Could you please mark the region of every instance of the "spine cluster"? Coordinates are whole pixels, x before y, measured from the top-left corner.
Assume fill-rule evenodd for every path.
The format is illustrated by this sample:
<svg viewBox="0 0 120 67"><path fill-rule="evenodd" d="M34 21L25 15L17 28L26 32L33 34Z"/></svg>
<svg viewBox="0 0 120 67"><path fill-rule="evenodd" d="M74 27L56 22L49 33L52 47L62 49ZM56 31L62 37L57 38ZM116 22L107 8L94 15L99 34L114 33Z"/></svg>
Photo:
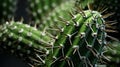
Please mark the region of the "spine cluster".
<svg viewBox="0 0 120 67"><path fill-rule="evenodd" d="M53 46L53 50L52 52L54 53L50 53L50 56L53 56L51 57L50 58L54 59L54 60L50 62L50 60L49 62L48 67L50 67L49 65L51 65L55 67L59 65L59 67L70 66L70 67L93 66L95 64L96 64L98 58L99 60L102 54L102 50L105 44L106 44L105 38L106 33L105 32L104 21L101 15L101 14L96 11L86 10L86 11L78 13L79 14L73 15L72 13L72 19L69 21L65 21L67 22L66 26L62 29L61 28L61 32L58 36L58 38L56 38L56 40ZM47 60L49 60L50 59L48 58Z"/></svg>

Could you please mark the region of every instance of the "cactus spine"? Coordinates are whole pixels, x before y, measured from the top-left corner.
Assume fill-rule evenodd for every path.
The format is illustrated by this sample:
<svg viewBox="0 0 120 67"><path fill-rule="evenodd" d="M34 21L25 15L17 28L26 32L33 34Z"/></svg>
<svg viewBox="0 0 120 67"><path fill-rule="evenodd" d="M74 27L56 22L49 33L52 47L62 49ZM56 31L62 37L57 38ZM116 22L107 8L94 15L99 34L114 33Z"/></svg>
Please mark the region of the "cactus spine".
<svg viewBox="0 0 120 67"><path fill-rule="evenodd" d="M54 67L58 66L59 63L59 67L69 66L70 67L93 66L99 61L96 59L100 59L101 53L106 41L105 40L105 33L104 29L105 31L104 22L105 22L102 17L102 16L99 12L95 11L87 10L83 12L81 12L75 15L71 14L72 16L72 20L68 21L66 21L67 23L65 27L61 29L61 33L58 35L58 39L57 37L56 40L53 46L53 51L51 50L50 56L48 56L47 60L46 58L47 67L53 66ZM54 61L49 61L51 59Z"/></svg>
<svg viewBox="0 0 120 67"><path fill-rule="evenodd" d="M54 8L54 11L53 9L50 13L49 12L47 17L45 16L43 16L43 23L44 24L40 25L40 28L41 30L45 28L45 26L48 30L48 32L49 32L54 35L58 34L58 30L56 33L56 31L54 31L58 29L54 29L58 27L60 28L64 26L65 25L61 20L60 22L60 17L65 19L66 20L70 20L71 18L69 14L67 13L73 8L74 4L73 6L74 2L75 1L70 1L72 0L68 1L67 1ZM49 28L50 29L48 29L48 28Z"/></svg>
<svg viewBox="0 0 120 67"><path fill-rule="evenodd" d="M32 27L26 24L24 24L21 22L16 22L12 21L10 22L6 22L6 25L5 23L2 27L1 25L0 32L1 32L0 35L0 46L1 50L0 50L1 52L4 51L13 55L16 55L29 63L33 65L37 65L38 64L40 65L46 62L44 61L45 57L49 54L49 52L45 47L49 46L54 40L46 35L45 32L42 32L38 30L34 27Z"/></svg>

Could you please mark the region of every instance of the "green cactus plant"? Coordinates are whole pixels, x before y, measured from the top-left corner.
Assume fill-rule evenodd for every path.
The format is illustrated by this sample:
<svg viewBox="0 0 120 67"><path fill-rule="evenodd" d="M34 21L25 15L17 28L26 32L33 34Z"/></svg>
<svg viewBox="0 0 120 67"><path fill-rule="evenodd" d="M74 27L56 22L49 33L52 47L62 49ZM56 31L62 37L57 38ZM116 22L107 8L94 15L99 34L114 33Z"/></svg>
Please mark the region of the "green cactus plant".
<svg viewBox="0 0 120 67"><path fill-rule="evenodd" d="M45 32L42 32L38 30L34 27L29 26L31 25L24 24L21 22L16 22L12 21L10 22L6 22L6 24L1 25L0 30L1 34L0 32L0 52L7 52L9 54L15 55L20 58L28 62L29 64L34 65L40 65L44 63L45 61L44 62L45 56L46 56L50 53L49 52L45 47L50 46L48 45L53 44L51 43L55 41L54 40L48 36L47 36Z"/></svg>
<svg viewBox="0 0 120 67"><path fill-rule="evenodd" d="M40 28L39 27L35 28L23 23L19 22L12 21L7 23L0 26L0 52L6 52L13 55L16 55L26 61L32 66L47 67L88 67L92 67L101 61L101 57L103 56L103 48L105 44L106 46L106 41L105 39L107 35L106 34L106 29L105 25L107 26L105 22L106 19L110 14L106 16L101 14L107 13L105 12L104 12L104 8L102 9L98 9L100 12L95 11L91 10L91 8L89 5L89 10L80 10L82 9L80 8L86 9L87 3L93 3L93 0L80 0L72 1L66 0L64 1L62 0L58 2L58 0L38 0L32 1L34 0L29 0L29 7L31 11L32 15L32 21L34 21L36 25L39 24ZM68 13L72 8L74 13ZM74 9L75 6L75 9L77 5L79 10ZM7 0L5 0L5 3L8 3ZM38 30L38 29L43 30L43 31L43 32ZM55 37L51 35L53 35L58 35ZM96 9L97 4L94 8ZM78 7L79 6L81 6L81 8ZM59 21L59 19L61 20L63 21ZM5 11L7 8L6 6ZM96 3L97 0L95 0ZM102 13L103 10L104 13ZM45 30L46 30L47 28L47 32Z"/></svg>
<svg viewBox="0 0 120 67"><path fill-rule="evenodd" d="M68 1L67 1L54 8L54 11L53 9L50 13L49 11L47 18L46 16L43 16L43 24L40 25L40 30L43 30L45 27L49 30L46 30L54 35L57 35L58 33L59 32L55 30L58 30L54 28L60 28L64 26L65 24L64 25L63 21L60 21L60 17L65 19L66 20L70 20L71 18L68 12L74 7L74 1L70 1L72 0Z"/></svg>
<svg viewBox="0 0 120 67"><path fill-rule="evenodd" d="M94 64L96 64L98 60L96 59L100 59L102 50L105 44L106 44L105 37L106 37L104 22L105 22L102 17L102 16L99 12L95 11L87 10L86 11L78 13L79 14L73 15L72 13L72 20L68 21L65 22L68 22L65 27L61 29L61 33L56 38L56 40L53 46L53 49L52 49L50 54L49 54L48 58L46 58L47 67L57 67L55 66L60 67L68 66L73 67L94 66ZM54 61L51 61L52 60Z"/></svg>
<svg viewBox="0 0 120 67"><path fill-rule="evenodd" d="M108 62L107 66L108 65L110 67L116 67L118 66L116 65L120 63L120 42L109 42L108 46L110 47L106 47L105 50L104 55L110 60L106 62Z"/></svg>
<svg viewBox="0 0 120 67"><path fill-rule="evenodd" d="M17 1L18 0L3 0L2 2L1 0L2 13L2 14L1 18L0 18L2 22L6 22L4 21L9 20L14 17L14 15L16 8L15 10L16 6L15 8Z"/></svg>
<svg viewBox="0 0 120 67"><path fill-rule="evenodd" d="M100 10L99 11L102 10L103 11L103 9L104 9L104 12L102 12L106 14L106 13L110 13L113 12L114 14L112 16L106 18L108 20L113 22L109 22L110 23L120 22L119 16L120 17L120 11L119 8L120 8L120 5L119 4L120 1L119 0L109 0L109 1L104 1L104 0L94 0L95 2L92 4L94 9ZM114 24L116 26L116 29L114 29L114 27L108 28L110 31L107 31L107 32L109 35L118 38L120 40L120 36L119 36L119 33L118 33L120 31L119 26L120 26L120 24L119 23ZM116 33L115 30L119 31ZM98 8L98 7L100 7ZM105 9L104 8L105 8ZM109 15L109 14L108 14Z"/></svg>
<svg viewBox="0 0 120 67"><path fill-rule="evenodd" d="M80 1L79 3L79 0L74 1L70 0L69 0L65 2L60 4L59 6L55 7L55 9L53 9L50 13L49 11L48 16L43 16L43 24L40 25L40 28L41 30L45 28L43 27L47 27L50 29L47 31L51 31L49 32L53 34L53 35L58 34L58 30L57 32L54 31L58 29L53 29L57 27L58 28L64 27L65 23L64 25L63 21L61 21L61 17L63 19L64 17L64 20L70 20L71 18L68 12L72 11L70 10L75 10L76 5L77 6L81 6L83 8L87 7L87 3L88 4L93 2L93 0L89 1ZM78 5L79 4L81 5Z"/></svg>
<svg viewBox="0 0 120 67"><path fill-rule="evenodd" d="M29 2L29 8L28 8L30 11L31 16L32 14L32 22L34 19L35 23L40 23L41 25L42 21L42 17L46 16L44 17L46 17L49 12L51 12L51 10L53 10L56 6L60 5L63 0L57 1L59 0L28 0Z"/></svg>
<svg viewBox="0 0 120 67"><path fill-rule="evenodd" d="M17 55L23 58L24 56L24 60L30 61L29 62L31 65L32 63L32 66L39 64L44 67L49 67L53 66L54 67L58 64L61 65L58 67L69 66L89 66L93 66L98 60L96 59L100 59L102 50L105 44L105 32L104 21L101 14L100 13L96 11L87 10L81 13L81 14L79 13L75 15L72 15L72 20L68 21L68 25L67 23L61 31L60 34L56 37L54 39L56 39L55 43L54 41L53 38L51 38L39 31L35 28L28 25L24 24L20 22L15 22L13 21L9 23L8 22L2 26L1 27L1 32L2 32L0 36L1 39L0 44L4 46L2 46L0 47L2 51L9 50L11 51L5 51L9 53L9 52L15 55ZM39 60L35 60L38 58L39 58ZM49 47L50 49L46 48ZM67 63L65 62L66 60L67 62ZM15 46L10 46L13 45ZM82 61L83 60L85 61Z"/></svg>

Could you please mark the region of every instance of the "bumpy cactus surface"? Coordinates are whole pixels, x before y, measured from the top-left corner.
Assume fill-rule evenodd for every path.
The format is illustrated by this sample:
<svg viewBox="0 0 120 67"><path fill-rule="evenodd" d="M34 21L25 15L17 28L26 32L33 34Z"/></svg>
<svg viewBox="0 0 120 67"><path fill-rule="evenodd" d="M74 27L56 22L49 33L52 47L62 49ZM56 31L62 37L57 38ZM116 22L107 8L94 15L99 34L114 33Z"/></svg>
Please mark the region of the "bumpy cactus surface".
<svg viewBox="0 0 120 67"><path fill-rule="evenodd" d="M34 27L32 27L26 24L24 24L21 22L16 22L12 21L10 22L6 22L6 24L2 25L0 28L0 52L6 52L10 54L15 55L20 58L26 61L30 64L35 65L40 64L40 65L46 62L44 61L45 57L45 55L46 57L48 53L49 55L49 52L45 47L49 46L53 41L52 39L45 34L45 32L42 32L38 30Z"/></svg>
<svg viewBox="0 0 120 67"><path fill-rule="evenodd" d="M55 7L55 9L54 9L50 12L49 12L47 16L43 16L43 24L40 25L40 29L44 28L43 29L45 28L43 27L48 27L49 30L47 30L51 32L50 33L54 34L52 35L58 34L58 30L57 32L54 31L58 29L54 29L56 28L60 28L65 26L66 25L62 22L64 21L61 21L61 19L68 20L72 19L71 18L68 12L72 11L70 10L75 10L76 5L77 6L81 6L83 8L87 7L87 3L88 4L93 2L93 0L89 1L88 0L86 1L87 0L83 1L75 0L77 1L67 0L69 1L65 1L65 2L60 4L60 5Z"/></svg>
<svg viewBox="0 0 120 67"><path fill-rule="evenodd" d="M52 66L53 67L63 67L67 66L72 67L78 67L91 66L91 67L99 61L96 59L100 59L102 50L106 42L105 39L105 34L106 34L104 30L105 30L104 21L101 14L100 13L96 11L86 10L87 11L82 11L79 13L75 15L71 14L72 16L72 20L68 21L65 22L67 23L65 27L61 29L61 33L56 38L56 40L53 46L53 49L52 49L50 54L46 60L47 66L48 67Z"/></svg>
<svg viewBox="0 0 120 67"><path fill-rule="evenodd" d="M66 20L70 20L71 18L68 12L74 7L74 1L70 1L72 0L68 1L67 1L61 4L59 5L61 6L54 7L56 8L49 13L48 14L47 16L43 16L43 24L40 25L40 30L44 29L46 27L48 31L49 32L53 34L53 35L58 34L58 29L55 29L56 28L60 28L64 26L66 24L62 23L64 22L59 19L64 18ZM57 32L55 31L57 30Z"/></svg>
<svg viewBox="0 0 120 67"><path fill-rule="evenodd" d="M40 21L42 21L42 17L47 16L48 13L52 11L51 10L58 6L59 5L60 5L63 0L58 0L60 1L56 0L28 0L29 2L29 6L30 14L33 16L32 19L33 20L37 23L41 23L39 24L43 23Z"/></svg>
<svg viewBox="0 0 120 67"><path fill-rule="evenodd" d="M1 18L0 18L2 22L5 22L5 20L10 20L13 16L14 18L14 14L16 9L15 8L17 1L18 0L3 0L3 2L2 0L0 4L1 4L2 11L1 9L2 14Z"/></svg>

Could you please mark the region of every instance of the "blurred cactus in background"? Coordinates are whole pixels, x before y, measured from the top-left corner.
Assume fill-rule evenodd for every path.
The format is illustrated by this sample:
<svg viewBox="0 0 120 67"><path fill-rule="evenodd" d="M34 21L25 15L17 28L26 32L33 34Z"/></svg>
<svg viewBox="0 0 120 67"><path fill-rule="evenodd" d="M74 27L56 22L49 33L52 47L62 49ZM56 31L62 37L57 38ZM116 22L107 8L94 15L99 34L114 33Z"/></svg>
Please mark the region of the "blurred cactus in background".
<svg viewBox="0 0 120 67"><path fill-rule="evenodd" d="M1 9L1 13L2 13L0 18L1 22L6 22L4 21L9 20L14 17L14 12L15 14L17 0L1 0L0 3Z"/></svg>
<svg viewBox="0 0 120 67"><path fill-rule="evenodd" d="M96 66L100 64L111 66L115 66L117 65L114 65L119 63L119 48L120 48L118 43L112 43L111 40L119 41L120 40L118 36L120 29L119 30L120 24L118 23L119 21L120 11L118 8L120 7L119 2L118 0L112 0L108 1L100 0L25 0L27 1L21 0L1 0L0 3L0 9L1 7L0 14L0 53L5 53L9 55L13 55L16 56L29 64L29 66L34 67L88 67L92 67ZM114 64L109 65L112 61ZM108 44L110 41L110 47Z"/></svg>
<svg viewBox="0 0 120 67"><path fill-rule="evenodd" d="M66 1L64 0L58 0L60 1L56 0L28 0L29 5L28 8L29 13L32 17L32 19L31 20L35 23L42 24L43 22L43 17L47 17L48 16L48 12L49 13L55 8L60 5L63 1Z"/></svg>
<svg viewBox="0 0 120 67"><path fill-rule="evenodd" d="M104 53L105 56L109 59L108 64L109 67L117 67L120 63L120 42L110 42L108 46L110 46L105 48L106 51Z"/></svg>

